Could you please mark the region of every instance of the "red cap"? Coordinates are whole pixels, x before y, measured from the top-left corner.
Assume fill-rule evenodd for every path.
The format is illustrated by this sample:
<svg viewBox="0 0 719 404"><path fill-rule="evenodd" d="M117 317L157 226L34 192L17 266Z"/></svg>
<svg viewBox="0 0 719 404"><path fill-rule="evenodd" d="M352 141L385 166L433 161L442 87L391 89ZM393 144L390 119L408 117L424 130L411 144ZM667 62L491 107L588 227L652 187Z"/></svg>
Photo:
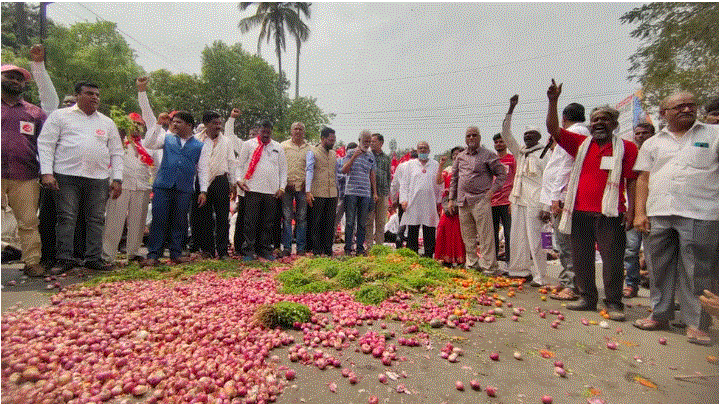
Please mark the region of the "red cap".
<svg viewBox="0 0 719 404"><path fill-rule="evenodd" d="M128 115L128 118L135 122L140 124L145 125L145 123L141 116L138 114L134 112Z"/></svg>
<svg viewBox="0 0 719 404"><path fill-rule="evenodd" d="M24 77L26 81L28 81L32 80L31 74L27 70L17 66L9 64L6 64L1 66L1 73L12 71L17 71L21 73Z"/></svg>

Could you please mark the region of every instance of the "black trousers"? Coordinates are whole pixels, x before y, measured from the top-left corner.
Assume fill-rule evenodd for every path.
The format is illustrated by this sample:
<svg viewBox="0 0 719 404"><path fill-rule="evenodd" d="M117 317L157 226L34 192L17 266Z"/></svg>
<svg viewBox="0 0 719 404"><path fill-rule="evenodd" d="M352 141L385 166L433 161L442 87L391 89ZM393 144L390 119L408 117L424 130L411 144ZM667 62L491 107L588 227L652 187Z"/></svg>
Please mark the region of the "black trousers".
<svg viewBox="0 0 719 404"><path fill-rule="evenodd" d="M316 197L314 200L310 216L310 228L309 237L315 255L324 254L331 257L333 253L332 245L333 245L335 229L334 228L334 219L337 206L337 198L322 198Z"/></svg>
<svg viewBox="0 0 719 404"><path fill-rule="evenodd" d="M227 256L229 244L229 199L230 189L227 174L215 177L208 187L206 203L201 207L197 207L197 216L198 224L193 230L193 240L197 240L200 250L211 255L220 257Z"/></svg>
<svg viewBox="0 0 719 404"><path fill-rule="evenodd" d="M238 201L236 207L236 219L234 237L235 255L241 255L241 249L245 241L244 228L245 196L238 196Z"/></svg>
<svg viewBox="0 0 719 404"><path fill-rule="evenodd" d="M282 209L283 203L281 198L275 198L275 205L273 213L271 217L273 219L271 235L270 243L274 249L281 249L282 229Z"/></svg>
<svg viewBox="0 0 719 404"><path fill-rule="evenodd" d="M252 256L256 254L262 256L270 256L273 250L271 245L274 219L276 216L279 200L271 194L266 194L254 192L247 192L245 196L244 228L245 240L242 249L242 254L246 256Z"/></svg>
<svg viewBox="0 0 719 404"><path fill-rule="evenodd" d="M581 296L590 304L595 305L598 300L598 293L595 280L595 242L597 246L602 259L603 280L606 297L603 301L607 304L615 304L622 308L622 292L624 277L624 271L623 260L626 242L626 234L624 226L624 215L620 213L619 217L608 217L599 213L574 211L572 219L571 245L575 276L575 286Z"/></svg>
<svg viewBox="0 0 719 404"><path fill-rule="evenodd" d="M424 244L424 250L423 257L433 258L435 247L436 227L431 227L422 225ZM419 229L420 225L408 225L407 248L419 253L419 245L418 241Z"/></svg>
<svg viewBox="0 0 719 404"><path fill-rule="evenodd" d="M395 241L395 245L397 249L402 248L404 245L405 240L404 236L406 228L406 226L399 226L399 228ZM398 221L401 222L402 217L404 213L404 210L401 205L398 205L398 214Z"/></svg>
<svg viewBox="0 0 719 404"><path fill-rule="evenodd" d="M41 262L46 265L53 265L56 259L55 255L56 251L56 232L57 218L53 190L44 187L41 188L39 210L39 230L41 241ZM74 238L74 258L81 260L84 258L85 244L85 224L84 220L77 220ZM81 200L80 207L80 211L84 211L84 206Z"/></svg>
<svg viewBox="0 0 719 404"><path fill-rule="evenodd" d="M492 206L492 212L494 232L495 248L495 252L496 256L499 256L499 225L501 220L504 233L505 247L505 261L510 262L510 234L511 224L510 205L502 205L500 206Z"/></svg>

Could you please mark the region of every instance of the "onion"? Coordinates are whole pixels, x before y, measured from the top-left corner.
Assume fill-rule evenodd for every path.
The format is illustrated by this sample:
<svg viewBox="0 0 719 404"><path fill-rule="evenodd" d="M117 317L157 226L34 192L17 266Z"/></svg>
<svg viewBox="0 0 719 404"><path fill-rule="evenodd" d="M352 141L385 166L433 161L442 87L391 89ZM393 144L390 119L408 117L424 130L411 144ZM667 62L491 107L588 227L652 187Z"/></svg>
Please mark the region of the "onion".
<svg viewBox="0 0 719 404"><path fill-rule="evenodd" d="M553 403L553 399L552 397L547 395L543 395L541 398L542 403L545 404L551 404Z"/></svg>
<svg viewBox="0 0 719 404"><path fill-rule="evenodd" d="M456 389L460 391L463 391L464 389L464 385L462 381L456 381L455 384Z"/></svg>
<svg viewBox="0 0 719 404"><path fill-rule="evenodd" d="M474 379L470 380L470 385L472 389L476 391L480 391L481 389L480 382L478 381L479 380Z"/></svg>
<svg viewBox="0 0 719 404"><path fill-rule="evenodd" d="M495 387L491 386L486 386L485 390L488 396L491 397L495 397L496 395L497 390Z"/></svg>
<svg viewBox="0 0 719 404"><path fill-rule="evenodd" d="M494 352L490 354L490 359L494 361L499 361L500 358L498 353Z"/></svg>

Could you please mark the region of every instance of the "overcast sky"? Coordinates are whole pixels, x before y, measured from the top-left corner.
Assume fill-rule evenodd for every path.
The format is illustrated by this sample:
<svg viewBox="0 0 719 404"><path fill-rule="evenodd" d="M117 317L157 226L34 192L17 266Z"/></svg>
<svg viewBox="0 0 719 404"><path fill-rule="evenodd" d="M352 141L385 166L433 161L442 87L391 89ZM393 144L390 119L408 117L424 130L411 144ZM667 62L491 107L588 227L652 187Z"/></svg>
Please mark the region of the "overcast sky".
<svg viewBox="0 0 719 404"><path fill-rule="evenodd" d="M386 150L390 139L396 138L399 148L414 147L419 140L428 140L434 154L464 143L464 130L469 125L479 126L483 144L491 148L491 136L498 132L511 95L519 94L520 102L515 112L513 131L520 137L525 125L541 127L545 139L546 90L552 77L565 84L559 108L570 102L580 102L588 108L602 104L616 104L639 88L627 79L628 59L640 43L628 36L633 26L619 24L619 17L639 3L336 3L313 2L311 7L310 38L301 48L300 71L300 96L314 96L323 111L337 115L330 124L344 142L355 141L363 128L384 134ZM148 72L163 68L173 72L200 73L202 49L217 39L229 44L240 42L244 49L254 53L257 47L258 28L243 35L236 26L239 20L254 13L254 6L241 14L235 3L50 3L47 17L64 25L100 18L115 22L137 54L137 61ZM294 96L295 56L294 40L288 37L286 53L282 57L283 70L291 82L290 96ZM261 56L277 68L273 44L263 43Z"/></svg>

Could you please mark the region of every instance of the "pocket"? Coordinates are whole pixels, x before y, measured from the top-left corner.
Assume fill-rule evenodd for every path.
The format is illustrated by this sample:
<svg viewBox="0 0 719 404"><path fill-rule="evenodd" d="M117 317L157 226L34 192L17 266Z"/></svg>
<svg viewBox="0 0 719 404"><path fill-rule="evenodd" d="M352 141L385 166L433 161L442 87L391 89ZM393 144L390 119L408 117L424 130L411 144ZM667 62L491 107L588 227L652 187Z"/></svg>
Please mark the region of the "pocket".
<svg viewBox="0 0 719 404"><path fill-rule="evenodd" d="M712 163L716 162L718 158L717 154L713 152L710 148L706 147L691 146L691 148L688 153L687 164L692 167L700 169L705 169L709 168Z"/></svg>

